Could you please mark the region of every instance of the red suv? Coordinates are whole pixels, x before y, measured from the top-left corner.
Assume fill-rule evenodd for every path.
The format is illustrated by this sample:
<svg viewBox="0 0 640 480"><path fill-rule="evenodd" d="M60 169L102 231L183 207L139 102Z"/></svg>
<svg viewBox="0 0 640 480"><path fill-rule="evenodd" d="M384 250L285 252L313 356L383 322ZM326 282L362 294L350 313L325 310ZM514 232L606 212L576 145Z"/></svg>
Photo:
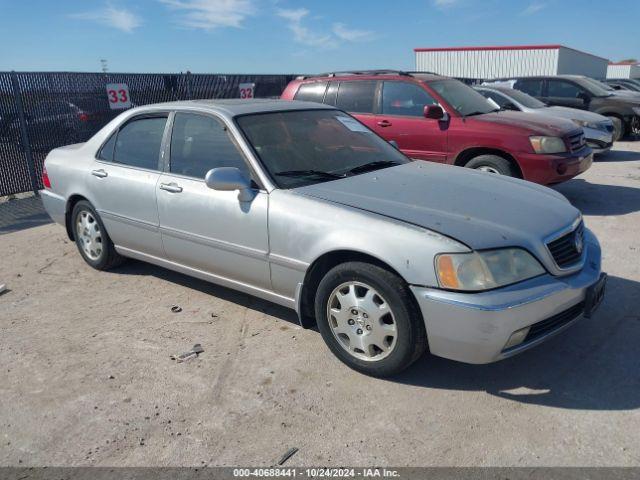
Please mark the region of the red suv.
<svg viewBox="0 0 640 480"><path fill-rule="evenodd" d="M460 81L432 74L391 71L368 71L328 74L316 77L300 77L289 83L280 98L325 103L350 113L384 138L395 143L401 151L411 158L452 164L525 179L542 184L552 184L567 180L587 170L592 164L592 152L586 144L582 130L570 121L550 117L544 119L524 112L502 111L480 94Z"/></svg>

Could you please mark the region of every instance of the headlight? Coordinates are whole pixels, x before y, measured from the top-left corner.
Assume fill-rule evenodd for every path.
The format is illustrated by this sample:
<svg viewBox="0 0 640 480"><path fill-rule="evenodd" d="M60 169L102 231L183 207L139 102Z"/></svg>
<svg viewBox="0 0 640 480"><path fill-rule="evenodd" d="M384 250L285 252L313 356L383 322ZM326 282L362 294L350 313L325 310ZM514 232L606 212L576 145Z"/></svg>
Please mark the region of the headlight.
<svg viewBox="0 0 640 480"><path fill-rule="evenodd" d="M580 126L585 128L596 129L602 129L602 128L599 124L587 121L585 121L574 119L573 122Z"/></svg>
<svg viewBox="0 0 640 480"><path fill-rule="evenodd" d="M546 154L561 153L566 152L566 146L563 139L559 137L537 136L531 136L530 139L531 144L534 151L539 154Z"/></svg>
<svg viewBox="0 0 640 480"><path fill-rule="evenodd" d="M640 107L633 107L632 109L636 115L640 116Z"/></svg>
<svg viewBox="0 0 640 480"><path fill-rule="evenodd" d="M535 258L524 250L517 248L510 248L467 253L441 254L436 257L436 271L440 287L454 290L471 291L487 290L511 284L544 274L545 270Z"/></svg>

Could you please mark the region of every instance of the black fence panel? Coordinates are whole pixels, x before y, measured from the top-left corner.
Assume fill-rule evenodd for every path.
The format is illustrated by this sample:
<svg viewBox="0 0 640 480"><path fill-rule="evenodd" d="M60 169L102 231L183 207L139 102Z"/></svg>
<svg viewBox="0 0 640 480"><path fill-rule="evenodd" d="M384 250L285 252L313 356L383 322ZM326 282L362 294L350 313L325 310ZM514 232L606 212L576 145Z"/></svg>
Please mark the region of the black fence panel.
<svg viewBox="0 0 640 480"><path fill-rule="evenodd" d="M27 159L22 144L18 116L18 110L13 92L11 74L0 73L0 196L10 194L29 191L33 188Z"/></svg>
<svg viewBox="0 0 640 480"><path fill-rule="evenodd" d="M86 141L107 123L121 113L123 109L113 109L107 89L108 84L126 84L127 91L112 92L116 100L126 98L126 105L132 107L162 102L193 99L240 98L240 84L254 83L254 96L260 98L279 96L294 75L178 74L145 74L46 72L0 72L0 196L21 192L41 189L41 175L44 159L51 149L64 145ZM28 140L28 149L24 139L25 135ZM21 123L20 106L23 114Z"/></svg>

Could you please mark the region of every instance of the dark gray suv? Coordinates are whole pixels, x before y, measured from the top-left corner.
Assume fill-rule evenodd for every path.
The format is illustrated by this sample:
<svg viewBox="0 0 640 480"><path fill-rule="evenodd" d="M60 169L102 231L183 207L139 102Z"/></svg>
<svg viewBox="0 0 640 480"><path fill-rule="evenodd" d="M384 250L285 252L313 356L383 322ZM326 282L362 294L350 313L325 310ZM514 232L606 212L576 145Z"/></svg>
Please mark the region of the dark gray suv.
<svg viewBox="0 0 640 480"><path fill-rule="evenodd" d="M640 134L640 100L631 98L617 96L580 76L561 75L557 76L551 76L523 77L503 80L510 81L514 88L522 91L550 105L554 105L588 110L605 116L611 119L614 125L614 140L619 140L626 134L636 135Z"/></svg>

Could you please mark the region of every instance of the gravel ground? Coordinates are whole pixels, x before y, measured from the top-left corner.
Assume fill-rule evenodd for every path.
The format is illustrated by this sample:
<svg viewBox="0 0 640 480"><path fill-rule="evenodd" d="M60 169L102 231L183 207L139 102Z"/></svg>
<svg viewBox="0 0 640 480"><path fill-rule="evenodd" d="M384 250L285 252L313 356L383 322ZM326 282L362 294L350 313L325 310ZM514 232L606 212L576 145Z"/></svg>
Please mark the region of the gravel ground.
<svg viewBox="0 0 640 480"><path fill-rule="evenodd" d="M491 365L472 366L427 356L399 377L386 380L372 379L349 370L329 353L317 331L298 328L293 312L260 300L149 265L133 262L111 273L99 273L85 265L60 226L47 224L0 234L0 282L10 288L0 298L0 465L123 466L273 465L291 446L300 449L287 465L536 466L640 466L640 226L640 142L624 142L582 176L556 188L584 212L588 226L601 238L604 268L610 275L608 294L598 313L543 345L520 356ZM169 356L189 349L199 342L206 351L193 361L177 364ZM173 304L182 306L180 314L170 311Z"/></svg>

